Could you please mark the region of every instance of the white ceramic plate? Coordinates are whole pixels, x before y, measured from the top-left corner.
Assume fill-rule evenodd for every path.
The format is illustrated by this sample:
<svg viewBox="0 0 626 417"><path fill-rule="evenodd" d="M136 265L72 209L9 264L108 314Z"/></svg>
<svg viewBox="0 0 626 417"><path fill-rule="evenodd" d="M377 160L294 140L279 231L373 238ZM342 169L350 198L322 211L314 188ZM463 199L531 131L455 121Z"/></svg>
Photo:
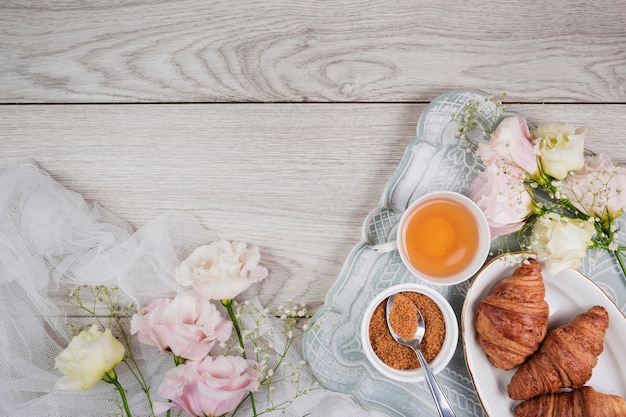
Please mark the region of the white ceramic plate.
<svg viewBox="0 0 626 417"><path fill-rule="evenodd" d="M550 306L549 330L567 323L577 315L597 304L605 307L609 315L609 328L605 338L604 349L587 385L593 386L597 391L626 397L626 360L623 354L626 343L626 317L595 283L577 271L571 269L553 276L543 267L542 272L546 289L546 300ZM505 371L495 368L491 363L476 340L475 335L474 319L478 305L487 295L493 286L502 279L511 276L517 266L505 258L499 257L487 264L473 280L464 303L461 317L464 348L464 352L469 372L479 398L487 415L491 417L504 417L513 416L513 409L518 402L510 400L507 394L507 386L516 369ZM515 257L519 259L520 255L516 253Z"/></svg>

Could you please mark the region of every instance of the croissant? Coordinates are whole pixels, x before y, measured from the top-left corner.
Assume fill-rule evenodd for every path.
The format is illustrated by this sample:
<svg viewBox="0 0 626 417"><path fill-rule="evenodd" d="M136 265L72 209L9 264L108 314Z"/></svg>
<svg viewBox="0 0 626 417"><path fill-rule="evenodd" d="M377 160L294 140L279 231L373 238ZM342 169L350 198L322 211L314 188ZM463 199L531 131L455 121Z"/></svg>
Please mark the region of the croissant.
<svg viewBox="0 0 626 417"><path fill-rule="evenodd" d="M582 386L591 378L592 370L597 363L598 357L604 349L604 338L609 322L608 314L604 307L596 306L583 313L578 315L569 323L553 330L547 335L540 349L517 369L508 386L508 396L514 400L526 400L541 394L555 393L562 388L578 388Z"/></svg>
<svg viewBox="0 0 626 417"><path fill-rule="evenodd" d="M519 365L538 349L539 345L546 335L548 322L549 308L545 299L545 289L540 265L535 259L530 259L528 263L522 265L514 271L513 275L499 282L479 305L475 320L477 341L493 364L498 368L505 370L509 370Z"/></svg>
<svg viewBox="0 0 626 417"><path fill-rule="evenodd" d="M514 410L514 417L621 417L626 416L626 400L619 396L600 393L588 385L579 389L568 392L542 395L523 402L517 405Z"/></svg>

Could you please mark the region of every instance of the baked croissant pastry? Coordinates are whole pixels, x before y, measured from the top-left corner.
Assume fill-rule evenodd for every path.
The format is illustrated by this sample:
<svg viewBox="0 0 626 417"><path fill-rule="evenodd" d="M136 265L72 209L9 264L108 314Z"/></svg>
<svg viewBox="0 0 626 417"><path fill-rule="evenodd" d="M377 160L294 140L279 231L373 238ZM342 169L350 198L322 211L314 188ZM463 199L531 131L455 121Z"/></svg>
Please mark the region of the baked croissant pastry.
<svg viewBox="0 0 626 417"><path fill-rule="evenodd" d="M621 417L626 416L626 400L619 396L600 393L588 385L583 387L569 392L542 395L523 402L517 405L514 410L514 417Z"/></svg>
<svg viewBox="0 0 626 417"><path fill-rule="evenodd" d="M604 349L604 339L609 323L608 312L602 306L594 306L586 312L578 315L570 323L552 330L546 337L540 349L517 369L508 386L508 396L514 400L526 400L541 394L557 393L561 388L580 388L591 378L592 370L597 363L598 357Z"/></svg>
<svg viewBox="0 0 626 417"><path fill-rule="evenodd" d="M545 299L545 289L540 265L535 259L530 259L528 263L522 265L516 269L511 277L504 279L497 283L484 300L479 304L475 320L476 336L478 342L492 363L498 368L505 370L509 370L522 363L538 349L539 345L546 335L548 322L549 308Z"/></svg>

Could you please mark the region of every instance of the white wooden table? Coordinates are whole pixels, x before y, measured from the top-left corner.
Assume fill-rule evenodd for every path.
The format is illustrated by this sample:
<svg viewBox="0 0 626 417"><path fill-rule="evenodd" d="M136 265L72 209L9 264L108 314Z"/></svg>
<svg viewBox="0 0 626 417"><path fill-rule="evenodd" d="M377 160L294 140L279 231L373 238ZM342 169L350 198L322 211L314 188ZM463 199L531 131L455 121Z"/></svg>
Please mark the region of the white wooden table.
<svg viewBox="0 0 626 417"><path fill-rule="evenodd" d="M480 89L497 95L507 90L506 105L536 123L561 121L594 127L595 133L585 144L588 149L609 154L616 162L626 163L626 1L585 2L576 0L436 2L424 0L303 1L299 0L117 0L62 0L58 1L2 0L0 4L0 161L30 157L60 183L139 228L171 209L188 212L219 237L258 244L271 275L260 285L260 300L275 307L291 299L318 308L340 273L344 260L360 239L362 225L368 213L377 206L385 186L415 135L415 125L428 102L450 90Z"/></svg>
<svg viewBox="0 0 626 417"><path fill-rule="evenodd" d="M336 278L349 251L359 240L362 221L378 202L384 186L415 134L415 123L428 101L450 89L480 89L497 94L507 90L509 106L537 122L561 121L593 126L596 134L586 143L590 150L609 153L616 161L626 162L626 4L620 0L596 3L571 0L523 2L451 2L370 0L361 2L264 0L224 1L72 1L50 2L7 0L0 3L0 158L30 157L67 187L140 228L167 210L183 210L196 216L204 226L224 238L258 243L271 274L262 287L261 300L279 305L290 298L318 306Z"/></svg>

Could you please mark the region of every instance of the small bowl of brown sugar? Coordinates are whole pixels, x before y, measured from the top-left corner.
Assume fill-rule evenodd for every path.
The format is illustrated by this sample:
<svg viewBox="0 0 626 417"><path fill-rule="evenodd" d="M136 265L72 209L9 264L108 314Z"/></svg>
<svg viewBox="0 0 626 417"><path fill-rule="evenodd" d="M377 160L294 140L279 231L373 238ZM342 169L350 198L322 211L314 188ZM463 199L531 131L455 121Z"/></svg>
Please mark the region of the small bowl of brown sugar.
<svg viewBox="0 0 626 417"><path fill-rule="evenodd" d="M421 350L434 373L440 372L449 362L454 354L458 340L458 325L455 313L447 300L438 291L412 282L391 287L383 291L371 301L366 309L361 326L361 340L366 357L375 368L384 375L394 380L406 382L416 382L424 379L424 373L421 368L417 356L413 350L396 342L389 331L385 311L387 300L392 294L401 294L413 303L420 311L425 321L426 331L421 344ZM397 322L393 324L397 333L405 330L409 333L415 329L416 322L404 316L406 312L399 308L394 308L389 319ZM407 329L401 327L406 325Z"/></svg>

